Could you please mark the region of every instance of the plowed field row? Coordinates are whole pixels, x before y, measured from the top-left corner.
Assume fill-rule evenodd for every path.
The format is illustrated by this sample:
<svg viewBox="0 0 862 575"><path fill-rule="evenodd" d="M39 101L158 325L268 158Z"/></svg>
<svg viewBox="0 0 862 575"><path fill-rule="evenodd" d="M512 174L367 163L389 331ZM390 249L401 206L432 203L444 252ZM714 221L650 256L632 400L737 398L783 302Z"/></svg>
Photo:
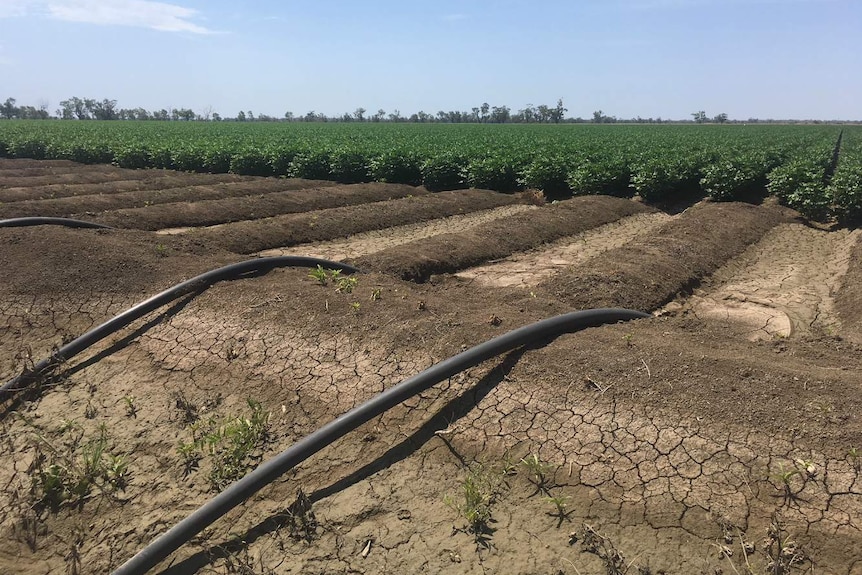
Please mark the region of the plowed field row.
<svg viewBox="0 0 862 575"><path fill-rule="evenodd" d="M179 448L212 422L246 421L251 398L269 414L267 439L256 445L247 463L252 467L364 401L437 362L518 327L576 309L620 306L655 312L652 318L591 329L513 351L441 382L329 446L219 521L153 571L161 573L610 573L609 560L639 573L773 573L824 573L858 575L862 566L862 346L862 242L859 231L807 226L794 212L772 205L700 203L672 216L626 199L589 196L536 207L520 197L479 190L443 192L383 184L335 185L311 181L253 178L231 181L194 174L151 174L101 167L89 170L65 163L2 160L0 170L0 214L77 216L122 229L95 230L54 227L0 228L0 370L1 384L70 339L171 285L213 268L255 256L308 255L352 262L365 272L345 284L292 268L220 283L156 311L66 362L27 399L0 406L0 485L0 571L20 573L109 572L212 496L217 457L209 451L190 463ZM128 474L121 490L94 486L82 502L48 506L40 496L44 473L73 468L99 432L107 434L106 449L127 459ZM487 528L471 531L467 506L482 504ZM297 522L298 502L313 513L314 522ZM481 500L466 501L467 488L477 489ZM73 177L102 183L57 184ZM71 193L45 200L47 189Z"/></svg>

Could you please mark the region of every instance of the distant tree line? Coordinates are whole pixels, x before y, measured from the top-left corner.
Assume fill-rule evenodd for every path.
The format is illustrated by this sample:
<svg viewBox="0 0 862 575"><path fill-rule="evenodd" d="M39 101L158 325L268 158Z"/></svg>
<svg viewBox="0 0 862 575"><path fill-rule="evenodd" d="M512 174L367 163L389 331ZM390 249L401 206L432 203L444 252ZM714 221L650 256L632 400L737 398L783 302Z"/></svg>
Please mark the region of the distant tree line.
<svg viewBox="0 0 862 575"><path fill-rule="evenodd" d="M0 119L120 120L274 122L340 122L477 123L499 124L514 123L588 123L603 124L626 123L765 123L846 123L841 121L776 120L751 118L743 121L730 120L725 112L709 118L704 110L692 113L692 120L665 120L661 118L639 117L623 119L607 115L601 110L595 111L590 119L565 117L567 110L560 98L555 106L528 104L523 108L513 112L507 105L492 106L486 102L465 111L452 110L448 111L441 110L433 114L421 110L408 115L396 110L388 113L382 109L369 116L367 108L360 107L341 115L329 116L312 110L303 115L297 115L290 111L279 117L262 114L255 115L252 110L240 111L233 117L224 117L209 107L197 112L187 108L163 109L152 111L142 108L118 108L116 100L72 97L61 101L53 116L48 110L48 102L40 103L39 107L29 106L17 106L17 99L9 97L0 107Z"/></svg>

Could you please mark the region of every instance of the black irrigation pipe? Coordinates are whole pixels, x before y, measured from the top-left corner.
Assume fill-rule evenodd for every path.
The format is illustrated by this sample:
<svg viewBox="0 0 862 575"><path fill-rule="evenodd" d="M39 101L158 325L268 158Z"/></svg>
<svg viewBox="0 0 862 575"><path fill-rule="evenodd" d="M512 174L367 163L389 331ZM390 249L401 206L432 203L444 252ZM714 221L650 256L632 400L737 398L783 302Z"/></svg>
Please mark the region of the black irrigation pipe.
<svg viewBox="0 0 862 575"><path fill-rule="evenodd" d="M0 388L0 404L17 392L22 391L47 374L59 364L70 359L87 348L143 316L168 303L191 292L207 288L217 282L240 277L248 274L265 272L275 268L292 266L301 267L312 267L321 266L327 269L340 270L347 273L357 273L361 271L350 265L318 258L299 256L280 256L252 259L215 269L178 284L142 302L82 335L56 350L49 358L42 360L9 381Z"/></svg>
<svg viewBox="0 0 862 575"><path fill-rule="evenodd" d="M621 321L651 317L645 313L623 309L595 309L564 314L537 322L496 337L435 365L383 392L325 425L266 462L227 488L152 542L116 570L112 575L143 575L216 520L291 469L346 434L398 404L442 381L495 356L526 345L590 327Z"/></svg>
<svg viewBox="0 0 862 575"><path fill-rule="evenodd" d="M19 227L43 225L55 225L73 228L115 229L113 227L97 223L67 218L53 217L21 217L16 218L0 220L0 228L11 227Z"/></svg>

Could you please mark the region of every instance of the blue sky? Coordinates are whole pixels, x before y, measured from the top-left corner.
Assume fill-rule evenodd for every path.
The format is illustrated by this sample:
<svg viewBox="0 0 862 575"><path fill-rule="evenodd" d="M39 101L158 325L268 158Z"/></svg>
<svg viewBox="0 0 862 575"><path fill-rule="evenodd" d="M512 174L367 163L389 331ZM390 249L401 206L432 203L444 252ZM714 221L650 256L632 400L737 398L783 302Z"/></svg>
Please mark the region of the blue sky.
<svg viewBox="0 0 862 575"><path fill-rule="evenodd" d="M711 116L725 111L732 118L862 119L862 3L858 0L355 0L212 1L195 0L0 0L0 100L14 96L20 104L38 105L46 101L53 112L60 100L73 96L116 99L121 107L211 109L229 117L244 109L281 117L288 110L300 115L312 110L334 116L363 106L370 111L466 110L485 102L517 109L563 99L570 116L590 117L595 109L620 117L690 118L690 113L703 109Z"/></svg>

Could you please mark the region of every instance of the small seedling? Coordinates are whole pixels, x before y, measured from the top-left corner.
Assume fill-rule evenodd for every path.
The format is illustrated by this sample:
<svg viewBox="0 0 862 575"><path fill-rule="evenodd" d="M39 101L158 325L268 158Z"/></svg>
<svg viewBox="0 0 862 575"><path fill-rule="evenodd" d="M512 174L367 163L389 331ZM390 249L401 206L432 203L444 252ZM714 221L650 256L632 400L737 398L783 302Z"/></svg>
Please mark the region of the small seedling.
<svg viewBox="0 0 862 575"><path fill-rule="evenodd" d="M326 270L320 265L319 265L309 273L309 277L310 277L316 280L322 285L326 285L328 279Z"/></svg>
<svg viewBox="0 0 862 575"><path fill-rule="evenodd" d="M784 464L779 464L778 470L771 476L779 483L779 488L782 492L785 505L786 504L795 499L797 494L793 489L792 483L795 476L801 475L800 470L795 468L785 468Z"/></svg>
<svg viewBox="0 0 862 575"><path fill-rule="evenodd" d="M848 450L847 454L847 458L852 468L857 472L862 470L862 450L854 446Z"/></svg>
<svg viewBox="0 0 862 575"><path fill-rule="evenodd" d="M371 296L371 301L379 301L381 298L381 290L380 288L376 288L372 291Z"/></svg>
<svg viewBox="0 0 862 575"><path fill-rule="evenodd" d="M490 532L489 523L491 519L491 507L495 498L494 490L486 474L479 470L468 470L467 474L460 484L460 497L444 496L444 502L461 516L467 523L467 531L473 534L478 544L487 544L487 536Z"/></svg>
<svg viewBox="0 0 862 575"><path fill-rule="evenodd" d="M200 449L196 442L180 442L178 446L177 451L181 458L184 466L184 471L183 476L186 477L198 468L201 457Z"/></svg>
<svg viewBox="0 0 862 575"><path fill-rule="evenodd" d="M129 477L128 458L111 454L107 451L108 445L107 427L101 425L97 436L82 443L83 431L63 445L54 445L42 436L37 436L35 457L29 468L31 483L31 491L38 506L57 512L65 503L80 505L88 498L93 487L98 487L105 493L124 489Z"/></svg>
<svg viewBox="0 0 862 575"><path fill-rule="evenodd" d="M541 460L537 454L532 454L522 459L521 463L529 472L528 478L536 487L536 492L532 495L541 491L545 491L550 478L549 475L555 470L554 466Z"/></svg>
<svg viewBox="0 0 862 575"><path fill-rule="evenodd" d="M114 491L119 490L124 490L126 486L129 477L128 460L127 456L116 456L112 454L108 454L104 469L105 475L105 479L108 484Z"/></svg>
<svg viewBox="0 0 862 575"><path fill-rule="evenodd" d="M157 244L155 249L158 256L162 257L166 257L168 254L168 248L163 244Z"/></svg>
<svg viewBox="0 0 862 575"><path fill-rule="evenodd" d="M178 452L182 459L186 475L195 469L199 460L205 455L211 457L212 465L209 478L211 488L215 491L220 491L229 484L241 478L252 466L254 453L268 439L269 421L270 413L264 411L260 403L250 399L247 402L252 412L247 416L241 416L220 420L213 417L205 421L198 421L191 426L193 438L190 443L179 443Z"/></svg>
<svg viewBox="0 0 862 575"><path fill-rule="evenodd" d="M355 301L351 303L351 306L354 312L358 312L359 311L361 306L360 302L356 301Z"/></svg>
<svg viewBox="0 0 862 575"><path fill-rule="evenodd" d="M557 529L561 526L563 521L567 519L572 512L567 510L570 497L564 494L560 494L553 496L550 495L546 497L546 501L554 505L555 509L550 514L558 519Z"/></svg>
<svg viewBox="0 0 862 575"><path fill-rule="evenodd" d="M138 412L138 408L135 403L135 396L124 396L123 399L125 406L126 415L135 419Z"/></svg>
<svg viewBox="0 0 862 575"><path fill-rule="evenodd" d="M338 293L351 293L358 282L358 279L354 277L338 277L336 280L334 275L333 278L336 285L335 291Z"/></svg>

